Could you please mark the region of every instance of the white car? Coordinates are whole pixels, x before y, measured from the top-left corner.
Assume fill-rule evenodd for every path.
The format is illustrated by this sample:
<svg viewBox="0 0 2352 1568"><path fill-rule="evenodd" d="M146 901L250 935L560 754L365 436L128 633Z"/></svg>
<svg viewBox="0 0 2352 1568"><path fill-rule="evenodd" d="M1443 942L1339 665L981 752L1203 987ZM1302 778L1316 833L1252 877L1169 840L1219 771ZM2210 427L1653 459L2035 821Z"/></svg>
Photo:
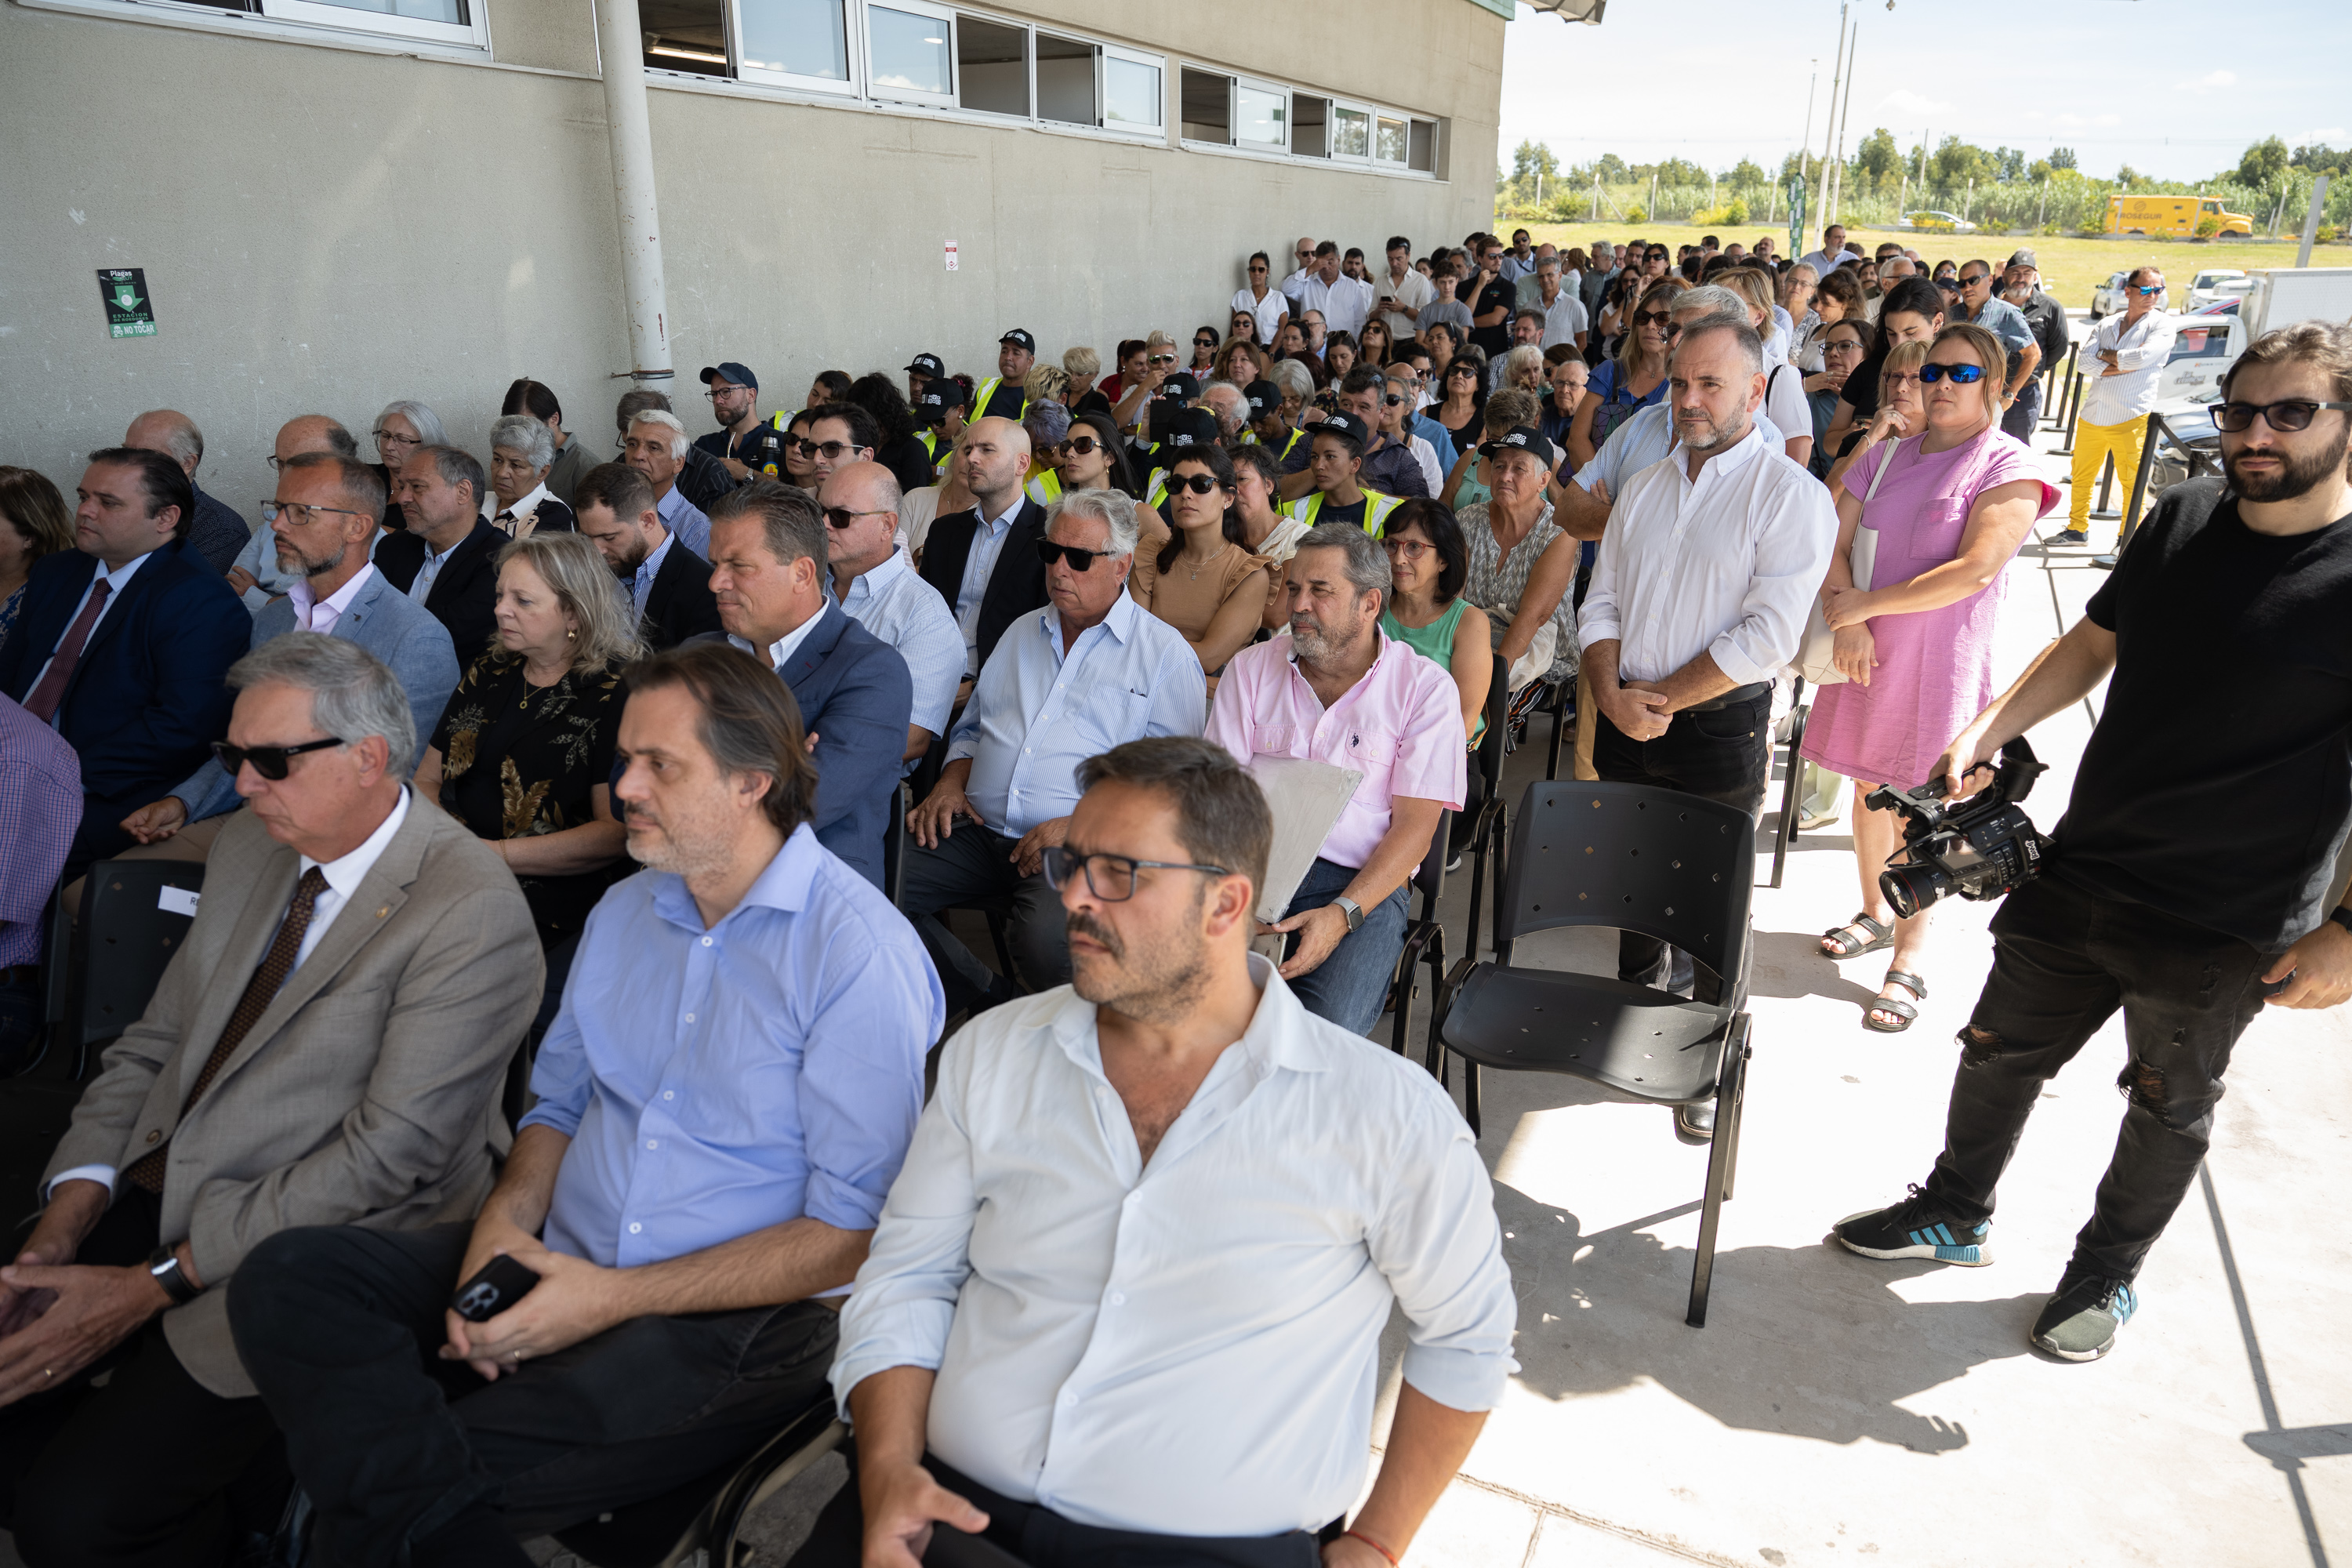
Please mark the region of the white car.
<svg viewBox="0 0 2352 1568"><path fill-rule="evenodd" d="M2223 298L2241 297L2252 288L2251 280L2242 269L2228 268L2206 268L2199 271L2190 283L2184 310L2193 312Z"/></svg>

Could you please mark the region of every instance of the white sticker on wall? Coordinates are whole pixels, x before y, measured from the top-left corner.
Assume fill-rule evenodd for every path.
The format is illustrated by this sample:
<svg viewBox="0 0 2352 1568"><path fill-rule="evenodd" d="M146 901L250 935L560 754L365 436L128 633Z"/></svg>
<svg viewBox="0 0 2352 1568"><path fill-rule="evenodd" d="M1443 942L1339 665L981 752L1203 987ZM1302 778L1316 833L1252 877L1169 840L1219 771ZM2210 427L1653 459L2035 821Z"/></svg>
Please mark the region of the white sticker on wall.
<svg viewBox="0 0 2352 1568"><path fill-rule="evenodd" d="M945 270L952 272L959 270L959 248L956 241L950 240L945 242L944 250Z"/></svg>

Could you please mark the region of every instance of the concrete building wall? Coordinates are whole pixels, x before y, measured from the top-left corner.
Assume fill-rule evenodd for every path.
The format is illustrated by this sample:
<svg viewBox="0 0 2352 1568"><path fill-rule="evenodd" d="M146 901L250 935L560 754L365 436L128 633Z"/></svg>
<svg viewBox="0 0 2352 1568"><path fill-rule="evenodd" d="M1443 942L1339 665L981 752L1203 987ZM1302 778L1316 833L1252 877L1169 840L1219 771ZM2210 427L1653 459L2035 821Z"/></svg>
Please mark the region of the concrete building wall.
<svg viewBox="0 0 2352 1568"><path fill-rule="evenodd" d="M264 460L276 426L299 411L330 412L362 435L386 401L422 398L478 451L509 380L526 374L556 388L572 427L602 449L628 363L608 142L593 13L581 0L488 0L495 63L465 63L0 4L0 460L41 468L69 491L87 451L113 443L137 410L169 405L196 417L209 443L199 481L250 515L273 481ZM763 378L762 407L795 406L817 369L896 369L921 349L977 374L992 374L996 334L1026 326L1048 356L1084 342L1108 357L1118 338L1217 324L1253 247L1284 258L1300 233L1377 248L1394 231L1425 249L1484 226L1490 213L1503 20L1465 0L1291 0L1277 33L1247 0L1034 0L1020 16L1169 53L1171 93L1179 58L1276 75L1301 89L1364 96L1448 122L1447 180L1433 181L901 112L787 102L731 85L654 84L650 98L678 403L690 429L703 427L695 369L720 359L744 360ZM109 340L93 269L144 267L159 326L152 339ZM1240 37L1318 39L1294 61L1231 58Z"/></svg>

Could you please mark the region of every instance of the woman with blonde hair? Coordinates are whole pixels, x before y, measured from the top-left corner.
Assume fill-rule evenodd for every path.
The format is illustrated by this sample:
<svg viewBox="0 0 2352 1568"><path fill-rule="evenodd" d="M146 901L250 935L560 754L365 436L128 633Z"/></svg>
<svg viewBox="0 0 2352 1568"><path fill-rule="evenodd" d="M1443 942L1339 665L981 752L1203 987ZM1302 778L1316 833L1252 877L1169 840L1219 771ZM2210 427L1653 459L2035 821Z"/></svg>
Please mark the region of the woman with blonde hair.
<svg viewBox="0 0 2352 1568"><path fill-rule="evenodd" d="M1066 403L1066 396L1071 379L1069 373L1060 366L1048 363L1039 363L1033 365L1024 381L1024 391L1026 401L1032 405L1041 402Z"/></svg>
<svg viewBox="0 0 2352 1568"><path fill-rule="evenodd" d="M1898 921L1878 881L1904 834L1900 814L1861 805L1878 784L1906 791L1927 782L1951 737L1989 704L2004 570L2036 521L2054 505L2059 492L2041 477L2033 454L1999 427L2006 351L1980 327L1946 326L1926 348L1906 343L1889 357L1889 367L1918 353L1919 412L1916 429L1889 395L1882 437L1846 473L1837 492L1840 533L1821 597L1843 683L1822 688L1801 748L1808 760L1855 781L1854 845L1864 907L1850 922L1822 934L1822 952L1836 959L1892 947L1892 968L1863 1021L1874 1032L1900 1033L1916 1019L1929 910ZM1867 584L1854 581L1850 556L1861 529L1873 530L1875 543Z"/></svg>

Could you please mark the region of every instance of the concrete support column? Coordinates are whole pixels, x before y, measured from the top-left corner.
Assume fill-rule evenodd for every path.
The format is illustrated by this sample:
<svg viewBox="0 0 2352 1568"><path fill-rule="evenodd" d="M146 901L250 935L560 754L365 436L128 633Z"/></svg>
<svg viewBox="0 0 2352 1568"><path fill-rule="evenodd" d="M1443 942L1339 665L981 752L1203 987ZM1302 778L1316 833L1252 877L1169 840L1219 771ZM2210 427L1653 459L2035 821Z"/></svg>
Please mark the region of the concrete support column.
<svg viewBox="0 0 2352 1568"><path fill-rule="evenodd" d="M630 374L636 384L665 391L673 373L667 328L665 281L643 58L643 37L637 0L595 0L600 51L614 183L631 353Z"/></svg>

